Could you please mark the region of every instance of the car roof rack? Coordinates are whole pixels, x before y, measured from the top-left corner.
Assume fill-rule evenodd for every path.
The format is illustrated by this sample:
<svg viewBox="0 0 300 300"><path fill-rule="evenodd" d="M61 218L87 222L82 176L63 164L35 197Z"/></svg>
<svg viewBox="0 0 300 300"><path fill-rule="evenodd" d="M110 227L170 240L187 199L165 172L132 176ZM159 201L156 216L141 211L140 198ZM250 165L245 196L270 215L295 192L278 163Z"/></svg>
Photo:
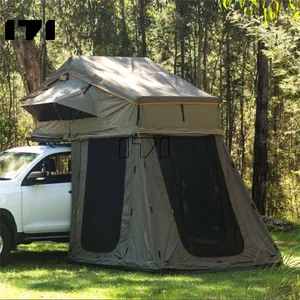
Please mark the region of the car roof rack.
<svg viewBox="0 0 300 300"><path fill-rule="evenodd" d="M30 144L30 142L36 142L40 145L47 145L52 147L57 146L70 146L71 144L70 142L65 140L62 138L49 138L39 137L29 136L31 137L26 137L25 139L27 142L28 146L32 146Z"/></svg>

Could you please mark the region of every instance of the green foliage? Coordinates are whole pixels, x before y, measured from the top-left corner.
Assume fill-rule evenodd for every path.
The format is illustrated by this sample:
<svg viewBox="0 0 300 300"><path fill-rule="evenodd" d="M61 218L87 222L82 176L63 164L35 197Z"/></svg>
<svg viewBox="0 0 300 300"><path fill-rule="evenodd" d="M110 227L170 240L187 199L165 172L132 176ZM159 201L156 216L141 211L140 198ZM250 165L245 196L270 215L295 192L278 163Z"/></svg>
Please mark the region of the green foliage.
<svg viewBox="0 0 300 300"><path fill-rule="evenodd" d="M255 107L257 76L257 42L262 39L266 46L265 55L269 58L270 64L271 91L269 105L269 148L268 214L287 217L291 219L298 217L296 207L299 202L298 186L299 179L295 174L300 168L300 123L299 119L300 111L300 43L299 0L288 1L234 0L194 1L120 0L116 1L96 0L48 0L46 10L46 19L56 19L56 41L47 41L47 53L50 61L56 69L71 55L92 55L141 56L145 47L147 56L167 70L181 75L191 83L220 98L221 118L227 144L230 148L231 153L250 190L252 178ZM4 28L0 26L0 150L25 143L24 138L30 135L34 124L29 115L22 110L18 101L26 93L23 85L25 77L12 44L3 40ZM27 1L25 5L22 1L12 0L5 3L0 9L0 21L4 24L5 20L15 17L34 18L41 18L41 2ZM42 46L39 33L35 41L38 47ZM146 37L143 42L143 31Z"/></svg>
<svg viewBox="0 0 300 300"><path fill-rule="evenodd" d="M266 27L259 19L252 18L244 18L241 13L231 14L231 22L240 28L244 29L246 35L252 38L262 40L266 46L265 54L270 60L272 80L271 81L271 96L269 106L270 133L269 148L269 173L267 210L270 215L296 220L299 216L298 208L300 205L300 197L297 186L300 186L300 179L292 175L299 170L299 162L300 152L299 148L300 138L300 124L299 120L300 104L298 100L300 93L299 71L300 69L299 51L300 47L300 23L294 20L292 12L286 13L282 12L281 16L277 20L277 24L270 24Z"/></svg>
<svg viewBox="0 0 300 300"><path fill-rule="evenodd" d="M257 11L259 15L263 16L264 22L265 25L272 24L277 20L280 11L282 7L285 9L287 8L287 3L290 10L293 12L295 20L298 20L300 11L300 0L288 0L288 2L285 0L219 0L219 6L227 10L231 10L236 11L234 10L240 9L244 14L250 16L248 17L254 16L256 11Z"/></svg>
<svg viewBox="0 0 300 300"><path fill-rule="evenodd" d="M285 204L283 209L282 212L284 218L289 219L295 222L299 221L300 217L300 183L299 185L300 179L300 170L296 170L298 171L292 171L290 175L282 179L282 183L281 183L283 191L284 199L284 204Z"/></svg>
<svg viewBox="0 0 300 300"><path fill-rule="evenodd" d="M18 64L13 50L7 42L4 42L4 33L1 27L0 32L0 151L7 148L24 143L24 136L29 136L29 131L32 126L31 118L21 110L20 105L17 100L19 98L25 93L25 89L23 87L23 83L19 72L20 68ZM26 119L27 124L24 128L21 124L25 122Z"/></svg>

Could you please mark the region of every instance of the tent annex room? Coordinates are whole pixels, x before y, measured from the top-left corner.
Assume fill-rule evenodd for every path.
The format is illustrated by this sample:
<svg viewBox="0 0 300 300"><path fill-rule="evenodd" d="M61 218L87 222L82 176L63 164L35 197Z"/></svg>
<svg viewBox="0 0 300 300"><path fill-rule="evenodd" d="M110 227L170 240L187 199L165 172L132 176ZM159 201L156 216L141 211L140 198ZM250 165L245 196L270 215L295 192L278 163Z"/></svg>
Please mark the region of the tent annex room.
<svg viewBox="0 0 300 300"><path fill-rule="evenodd" d="M105 57L74 57L69 59L36 90L22 99L23 107L39 120L31 138L51 141L57 139L72 142L72 224L69 248L69 258L75 261L102 265L125 267L146 270L214 270L275 265L280 264L281 256L252 201L223 141L219 117L218 99L198 89L179 77L162 69L147 58Z"/></svg>

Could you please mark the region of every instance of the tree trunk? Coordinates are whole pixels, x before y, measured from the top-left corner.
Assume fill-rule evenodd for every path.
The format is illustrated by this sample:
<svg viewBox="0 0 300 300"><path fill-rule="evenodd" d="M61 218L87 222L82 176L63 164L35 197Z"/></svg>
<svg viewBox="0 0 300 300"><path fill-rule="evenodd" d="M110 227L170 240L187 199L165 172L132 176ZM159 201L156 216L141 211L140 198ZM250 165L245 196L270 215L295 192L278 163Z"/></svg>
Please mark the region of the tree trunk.
<svg viewBox="0 0 300 300"><path fill-rule="evenodd" d="M218 64L220 60L220 57L222 53L222 43L223 45L224 36L222 36L222 37L219 41L218 54L215 60L213 71L212 79L211 83L210 92L212 94L214 94L215 83L217 78L217 72Z"/></svg>
<svg viewBox="0 0 300 300"><path fill-rule="evenodd" d="M11 146L11 142L13 137L13 124L14 124L12 116L13 108L13 93L11 83L11 73L9 69L8 72L8 76L7 81L8 79L9 95L9 109L8 113L9 123L9 132L7 146Z"/></svg>
<svg viewBox="0 0 300 300"><path fill-rule="evenodd" d="M198 8L198 46L197 63L196 82L198 88L201 88L201 63L202 45L203 27L201 16L200 2L199 1Z"/></svg>
<svg viewBox="0 0 300 300"><path fill-rule="evenodd" d="M194 29L193 34L193 56L194 54L193 59L193 79L194 85L198 86L197 85L197 33L196 29Z"/></svg>
<svg viewBox="0 0 300 300"><path fill-rule="evenodd" d="M42 16L43 26L41 38L42 49L41 50L41 70L40 83L41 83L46 80L47 72L46 60L47 56L47 46L45 36L45 23L46 5L46 0L43 0L42 3Z"/></svg>
<svg viewBox="0 0 300 300"><path fill-rule="evenodd" d="M146 38L146 34L145 25L146 27L145 20L146 22L145 17L145 0L140 0L140 28L142 39L141 52L141 56L146 57L147 55L147 49Z"/></svg>
<svg viewBox="0 0 300 300"><path fill-rule="evenodd" d="M194 85L195 84L193 70L194 70L193 65L192 46L191 40L191 36L189 34L188 39L189 56L188 68L186 69L188 70L187 73L188 73L186 77L188 78L188 81Z"/></svg>
<svg viewBox="0 0 300 300"><path fill-rule="evenodd" d="M240 170L242 178L244 177L245 167L245 134L244 115L244 104L245 98L244 94L245 84L245 78L246 58L246 52L248 48L247 46L243 55L243 65L241 79L242 89L240 99L240 145L241 157L240 162L241 160L240 166Z"/></svg>
<svg viewBox="0 0 300 300"><path fill-rule="evenodd" d="M180 60L181 66L180 71L180 76L185 79L185 47L186 27L186 21L185 14L186 4L180 1L181 0L176 0L175 2L176 10L178 13L180 17L179 24L177 24L177 38L179 39L180 43Z"/></svg>
<svg viewBox="0 0 300 300"><path fill-rule="evenodd" d="M185 78L185 40L183 35L181 34L180 42L181 56L181 77L184 78Z"/></svg>
<svg viewBox="0 0 300 300"><path fill-rule="evenodd" d="M121 2L121 7L122 25L122 29L121 27L122 33L122 55L125 56L132 56L132 52L130 48L130 40L128 36L127 28L126 24L125 7L125 2L124 0L120 0Z"/></svg>
<svg viewBox="0 0 300 300"><path fill-rule="evenodd" d="M208 89L207 71L207 55L208 37L208 32L207 25L206 23L204 30L204 34L203 51L203 90L207 92L208 92L209 87Z"/></svg>
<svg viewBox="0 0 300 300"><path fill-rule="evenodd" d="M176 76L177 72L177 57L178 53L176 52L178 52L177 43L177 32L175 32L174 41L174 45L175 43L174 48L175 46L174 57L174 73Z"/></svg>
<svg viewBox="0 0 300 300"><path fill-rule="evenodd" d="M254 148L253 180L252 189L252 194L253 200L256 205L259 212L263 215L265 214L267 193L267 183L268 161L268 153L267 149L268 135L268 110L269 88L269 67L268 58L263 53L265 46L263 42L259 40L258 45L258 54L257 63L258 79L257 86L256 109L255 129Z"/></svg>
<svg viewBox="0 0 300 300"><path fill-rule="evenodd" d="M34 41L20 40L15 40L13 43L14 50L17 56L20 65L22 69L22 75L25 88L28 94L34 90L39 87L40 83L40 59L39 59L41 52L39 48L36 45Z"/></svg>
<svg viewBox="0 0 300 300"><path fill-rule="evenodd" d="M230 70L231 66L230 39L228 30L229 30L228 26L227 24L226 47L226 98L227 108L226 129L226 142L229 152L230 153L231 153L232 147L232 133L233 135L232 128L232 112L231 81L231 75Z"/></svg>

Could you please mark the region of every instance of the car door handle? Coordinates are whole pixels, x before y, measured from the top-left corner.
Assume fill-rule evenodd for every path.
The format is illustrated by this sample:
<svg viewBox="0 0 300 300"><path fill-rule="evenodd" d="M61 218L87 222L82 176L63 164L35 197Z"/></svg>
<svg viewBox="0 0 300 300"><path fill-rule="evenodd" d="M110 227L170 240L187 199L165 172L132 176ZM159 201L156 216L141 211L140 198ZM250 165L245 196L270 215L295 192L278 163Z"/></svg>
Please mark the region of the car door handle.
<svg viewBox="0 0 300 300"><path fill-rule="evenodd" d="M72 191L67 192L70 194L72 194Z"/></svg>

